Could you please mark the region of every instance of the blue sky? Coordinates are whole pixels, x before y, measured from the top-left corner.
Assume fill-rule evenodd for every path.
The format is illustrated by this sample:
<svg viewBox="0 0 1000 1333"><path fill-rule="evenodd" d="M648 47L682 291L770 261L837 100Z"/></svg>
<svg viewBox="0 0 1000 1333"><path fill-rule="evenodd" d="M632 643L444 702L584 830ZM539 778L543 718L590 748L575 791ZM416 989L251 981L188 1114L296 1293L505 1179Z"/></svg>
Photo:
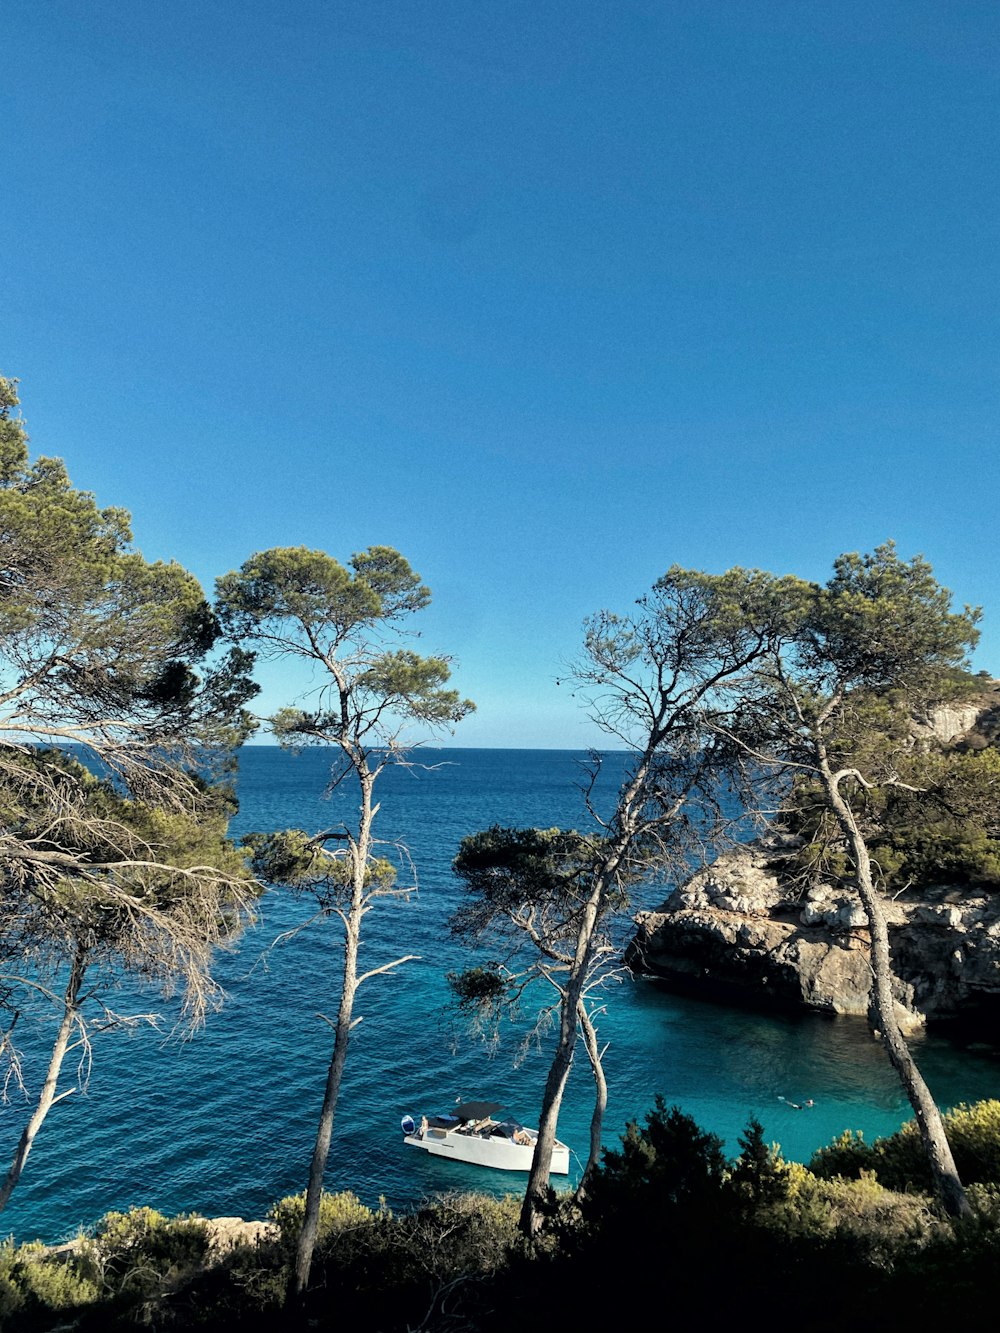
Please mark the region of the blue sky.
<svg viewBox="0 0 1000 1333"><path fill-rule="evenodd" d="M307 544L343 558L372 543L396 545L434 590L421 644L458 658L457 684L480 705L455 738L462 745L585 746L595 734L557 677L580 643L582 618L603 606L625 609L672 563L719 571L737 563L824 580L835 555L895 538L903 555L924 553L957 600L986 608L977 668L1000 672L996 539L998 354L998 73L1000 13L994 3L782 0L455 0L286 0L276 3L6 0L0 101L5 161L0 227L4 285L0 370L19 377L34 448L65 457L75 483L130 509L144 554L180 559L207 584L265 546ZM270 669L263 706L279 707L300 684Z"/></svg>

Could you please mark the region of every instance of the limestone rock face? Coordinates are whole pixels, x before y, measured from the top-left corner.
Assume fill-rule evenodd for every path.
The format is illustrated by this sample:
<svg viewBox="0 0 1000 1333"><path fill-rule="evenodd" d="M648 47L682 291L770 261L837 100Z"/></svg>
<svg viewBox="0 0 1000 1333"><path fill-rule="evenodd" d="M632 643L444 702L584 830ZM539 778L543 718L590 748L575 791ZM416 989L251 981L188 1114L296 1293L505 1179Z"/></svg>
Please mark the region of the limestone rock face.
<svg viewBox="0 0 1000 1333"><path fill-rule="evenodd" d="M963 747L977 750L996 741L1000 727L1000 679L983 679L974 694L961 700L938 704L925 716L910 718L913 741L920 747L945 748Z"/></svg>
<svg viewBox="0 0 1000 1333"><path fill-rule="evenodd" d="M915 737L919 740L933 739L945 746L952 745L972 732L984 710L981 702L937 706L929 718L922 723L914 721L913 726Z"/></svg>
<svg viewBox="0 0 1000 1333"><path fill-rule="evenodd" d="M781 885L774 871L784 853L775 843L755 843L729 851L676 890L659 909L636 916L637 931L626 952L626 962L634 971L658 977L691 991L808 1008L836 1014L867 1015L871 975L869 963L870 942L864 911L851 891L820 885L801 896ZM1000 1003L1000 896L971 891L963 895L944 887L884 901L895 973L898 978L897 1013L904 1030L920 1025L926 1018L955 1017L990 1000Z"/></svg>

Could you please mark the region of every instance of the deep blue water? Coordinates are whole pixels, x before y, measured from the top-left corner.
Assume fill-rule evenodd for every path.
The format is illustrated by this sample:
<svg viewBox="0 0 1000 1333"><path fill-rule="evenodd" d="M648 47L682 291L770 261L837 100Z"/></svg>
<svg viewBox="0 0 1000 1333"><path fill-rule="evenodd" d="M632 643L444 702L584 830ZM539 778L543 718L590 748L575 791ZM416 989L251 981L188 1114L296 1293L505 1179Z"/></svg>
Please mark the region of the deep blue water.
<svg viewBox="0 0 1000 1333"><path fill-rule="evenodd" d="M167 1043L149 1029L97 1038L90 1088L53 1108L1 1224L3 1233L56 1240L94 1222L104 1212L137 1204L216 1215L261 1216L274 1199L303 1188L329 1054L329 1029L316 1015L336 1012L339 939L332 923L315 923L281 945L268 946L307 917L307 903L273 891L263 898L261 922L219 966L229 999L201 1033L185 1044ZM401 1114L447 1108L457 1096L494 1098L527 1123L534 1124L547 1065L546 1049L531 1049L515 1068L516 1035L493 1056L467 1035L449 1009L444 974L465 959L447 933L447 919L460 897L449 866L462 836L493 824L584 826L578 757L565 751L421 750L422 767L389 771L380 783L379 836L407 841L420 887L411 902L380 906L367 918L362 963L366 968L410 952L421 960L364 985L335 1127L327 1184L397 1207L454 1187L515 1191L522 1178L442 1162L403 1146L398 1130ZM605 1142L614 1144L627 1119L644 1115L658 1091L725 1139L731 1152L751 1113L789 1157L801 1160L849 1125L872 1137L895 1130L909 1111L880 1049L857 1020L762 1015L666 994L646 981L627 981L610 989L601 1026L610 1090ZM329 759L317 750L295 757L269 747L249 747L241 758L240 814L233 831L328 827L354 807L349 791L323 799ZM916 1055L942 1105L1000 1095L1000 1050L984 1047L962 1050L934 1036L920 1039ZM585 1152L592 1094L588 1068L582 1058L571 1079L559 1133L581 1157ZM17 1096L0 1113L0 1150L8 1161L26 1113ZM607 761L607 791L622 768L620 755ZM779 1097L817 1102L811 1110L793 1111ZM655 906L666 894L655 886L643 905ZM165 1007L145 996L140 1008ZM37 1088L38 1067L27 1070Z"/></svg>

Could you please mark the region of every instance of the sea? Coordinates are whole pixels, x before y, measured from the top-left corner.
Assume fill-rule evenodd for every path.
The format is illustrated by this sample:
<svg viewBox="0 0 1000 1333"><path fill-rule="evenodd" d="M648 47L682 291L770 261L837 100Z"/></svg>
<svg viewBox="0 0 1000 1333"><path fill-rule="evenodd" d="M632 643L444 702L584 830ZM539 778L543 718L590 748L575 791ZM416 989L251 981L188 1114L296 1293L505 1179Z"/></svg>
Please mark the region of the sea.
<svg viewBox="0 0 1000 1333"><path fill-rule="evenodd" d="M78 1088L51 1109L1 1223L2 1234L54 1243L91 1227L107 1212L145 1204L163 1212L262 1218L273 1201L304 1189L330 1052L341 962L337 920L313 918L310 900L275 888L261 898L258 921L216 965L226 1002L190 1040L177 1039L170 1000L126 986L111 1001L121 1013L160 1013L161 1023L95 1034L90 1075L84 1087L70 1058L63 1085ZM494 825L586 828L586 756L566 751L423 748L381 775L376 829L386 855L399 860L399 882L415 888L407 901L379 903L366 919L362 942L362 971L411 953L417 958L361 987L326 1179L329 1190L352 1190L366 1205L402 1209L451 1190L517 1193L523 1177L444 1161L403 1145L402 1116L444 1112L458 1099L495 1099L524 1124L535 1125L551 1049L551 1032L532 1032L537 1012L531 1006L488 1045L451 1006L446 974L477 959L451 937L448 922L463 893L450 867L462 837ZM731 1155L751 1115L787 1158L802 1161L849 1127L871 1139L895 1131L910 1112L881 1048L858 1019L756 1011L672 994L648 979L625 977L607 987L599 1027L609 1088L604 1145L614 1147L629 1120L643 1120L658 1093L723 1139ZM328 795L331 755L320 749L294 755L272 746L250 746L241 754L234 834L297 827L312 833L350 819L358 800L347 784ZM941 1106L1000 1096L1000 1044L928 1034L915 1039L915 1054ZM568 1086L558 1129L578 1176L588 1145L593 1083L582 1050ZM18 1032L26 1053L25 1079L36 1096L42 1070L39 1057L52 1028L23 1015ZM0 1111L0 1154L8 1162L29 1110L23 1095L11 1087ZM608 808L628 760L621 752L605 756L595 800ZM640 893L636 908L658 906L671 886L654 882Z"/></svg>

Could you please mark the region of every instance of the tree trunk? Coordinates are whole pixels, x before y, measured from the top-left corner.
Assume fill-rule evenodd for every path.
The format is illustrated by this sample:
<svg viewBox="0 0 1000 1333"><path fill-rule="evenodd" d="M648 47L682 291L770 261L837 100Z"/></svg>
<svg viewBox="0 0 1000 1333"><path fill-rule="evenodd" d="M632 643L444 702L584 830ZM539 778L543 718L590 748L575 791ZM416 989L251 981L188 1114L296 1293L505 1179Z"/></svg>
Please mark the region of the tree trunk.
<svg viewBox="0 0 1000 1333"><path fill-rule="evenodd" d="M561 1102L573 1061L577 1034L576 1011L579 1000L580 985L576 987L576 997L571 1001L568 992L577 979L572 976L560 1006L560 1031L557 1045L545 1084L538 1134L519 1221L520 1230L531 1239L542 1229L542 1207L548 1190L551 1165Z"/></svg>
<svg viewBox="0 0 1000 1333"><path fill-rule="evenodd" d="M560 1005L560 1031L556 1049L545 1084L538 1134L519 1222L520 1231L530 1238L537 1235L542 1226L542 1207L548 1190L552 1156L562 1098L574 1058L578 1029L578 1016L592 956L594 935L605 903L608 885L612 883L622 856L622 848L618 846L595 873L593 886L580 920L575 953Z"/></svg>
<svg viewBox="0 0 1000 1333"><path fill-rule="evenodd" d="M63 1014L53 1047L45 1079L36 1106L23 1131L9 1169L0 1191L0 1212L5 1208L20 1178L37 1134L56 1099L56 1089L72 1031L78 1017L79 996L86 970L85 950L79 946L72 964L63 1002Z"/></svg>
<svg viewBox="0 0 1000 1333"><path fill-rule="evenodd" d="M297 1243L294 1275L289 1287L289 1304L294 1304L301 1298L307 1288L318 1232L324 1176L329 1153L337 1103L349 1046L354 1000L358 942L356 933L348 930L345 940L344 982L335 1031L334 1044L327 1076L317 1135L311 1159L303 1222Z"/></svg>
<svg viewBox="0 0 1000 1333"><path fill-rule="evenodd" d="M353 878L350 907L345 918L343 979L332 1056L327 1076L317 1136L311 1160L302 1229L298 1237L294 1272L286 1296L286 1307L290 1309L300 1302L307 1287L318 1233L324 1176L329 1153L335 1114L353 1023L353 1008L357 987L357 961L365 898L365 881L372 841L372 827L375 811L372 805L373 777L363 759L356 763L362 797L357 839L351 842Z"/></svg>
<svg viewBox="0 0 1000 1333"><path fill-rule="evenodd" d="M542 1208L548 1188L552 1157L561 1102L573 1060L578 1029L577 1018L593 953L594 935L606 905L607 896L635 835L636 806L648 777L657 739L653 734L637 768L620 799L618 809L618 832L604 851L600 863L594 868L592 888L581 915L574 955L560 1007L560 1032L557 1046L545 1085L537 1140L519 1221L520 1231L529 1238L535 1237L541 1229L543 1217Z"/></svg>
<svg viewBox="0 0 1000 1333"><path fill-rule="evenodd" d="M871 1011L890 1061L899 1076L914 1112L938 1197L948 1214L953 1217L969 1217L972 1212L945 1133L942 1116L915 1062L896 1018L892 968L887 926L881 902L874 886L867 846L848 803L841 794L836 776L831 773L824 760L821 770L829 802L850 845L859 896L867 916L871 940L871 964L873 972Z"/></svg>
<svg viewBox="0 0 1000 1333"><path fill-rule="evenodd" d="M599 1163L603 1122L607 1106L607 1084L603 1068L596 1030L583 1002L580 1003L578 1012L580 1024L595 1083L595 1102L591 1119L589 1152L584 1171L576 1191L577 1202L584 1198L591 1178Z"/></svg>

